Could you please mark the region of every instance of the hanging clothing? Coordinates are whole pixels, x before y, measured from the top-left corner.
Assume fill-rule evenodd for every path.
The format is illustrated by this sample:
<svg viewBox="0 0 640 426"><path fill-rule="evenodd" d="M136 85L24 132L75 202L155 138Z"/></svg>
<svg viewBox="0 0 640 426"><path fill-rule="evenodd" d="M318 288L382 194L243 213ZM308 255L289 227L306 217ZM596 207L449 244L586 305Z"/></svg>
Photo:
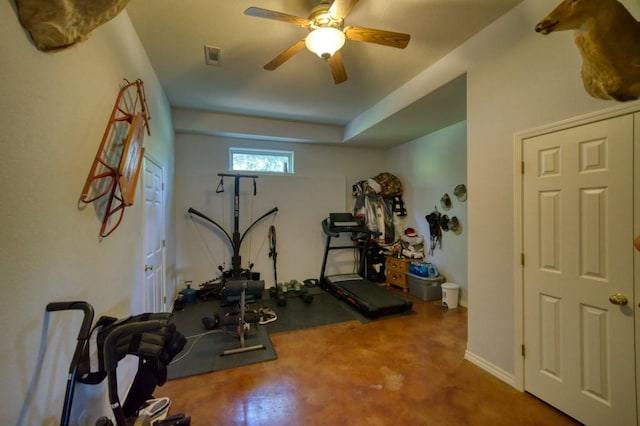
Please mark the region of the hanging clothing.
<svg viewBox="0 0 640 426"><path fill-rule="evenodd" d="M396 240L392 206L383 196L372 194L361 194L356 197L354 208L354 216L364 218L364 222L368 229L374 233L374 238L379 242L383 244L389 244Z"/></svg>

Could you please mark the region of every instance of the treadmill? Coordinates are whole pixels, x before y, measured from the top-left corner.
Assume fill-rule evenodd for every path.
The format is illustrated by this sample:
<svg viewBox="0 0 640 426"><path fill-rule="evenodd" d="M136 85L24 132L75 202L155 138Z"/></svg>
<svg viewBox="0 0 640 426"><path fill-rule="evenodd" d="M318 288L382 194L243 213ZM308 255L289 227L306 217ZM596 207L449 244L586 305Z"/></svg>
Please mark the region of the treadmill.
<svg viewBox="0 0 640 426"><path fill-rule="evenodd" d="M322 228L326 236L326 244L320 276L320 285L335 296L345 301L365 316L371 318L404 312L412 308L412 302L393 293L366 278L366 253L371 231L356 221L351 213L331 213L329 217L322 221ZM325 274L326 266L330 250L361 250L359 269L364 276L352 273L327 276ZM337 238L343 233L363 233L368 235L364 242L361 246L357 242L352 245L332 245L332 238Z"/></svg>

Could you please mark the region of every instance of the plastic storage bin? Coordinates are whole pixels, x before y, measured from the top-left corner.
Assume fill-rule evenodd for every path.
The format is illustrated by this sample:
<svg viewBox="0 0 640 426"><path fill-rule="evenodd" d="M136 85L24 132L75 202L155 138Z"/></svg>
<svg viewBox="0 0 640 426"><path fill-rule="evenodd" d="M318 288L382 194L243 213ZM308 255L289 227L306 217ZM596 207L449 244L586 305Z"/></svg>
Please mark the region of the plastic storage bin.
<svg viewBox="0 0 640 426"><path fill-rule="evenodd" d="M410 295L411 294L425 301L437 300L442 297L441 285L446 281L445 277L441 275L436 277L423 277L407 272L406 275L409 286Z"/></svg>

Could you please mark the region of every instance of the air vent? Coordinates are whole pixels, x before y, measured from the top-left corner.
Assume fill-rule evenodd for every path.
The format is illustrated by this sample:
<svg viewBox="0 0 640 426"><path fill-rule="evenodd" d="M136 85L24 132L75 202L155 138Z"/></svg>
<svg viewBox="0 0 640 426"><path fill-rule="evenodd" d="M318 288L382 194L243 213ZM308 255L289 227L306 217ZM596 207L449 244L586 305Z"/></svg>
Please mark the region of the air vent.
<svg viewBox="0 0 640 426"><path fill-rule="evenodd" d="M205 61L207 65L219 65L220 63L221 56L221 52L220 48L215 47L207 45L204 46L205 56Z"/></svg>

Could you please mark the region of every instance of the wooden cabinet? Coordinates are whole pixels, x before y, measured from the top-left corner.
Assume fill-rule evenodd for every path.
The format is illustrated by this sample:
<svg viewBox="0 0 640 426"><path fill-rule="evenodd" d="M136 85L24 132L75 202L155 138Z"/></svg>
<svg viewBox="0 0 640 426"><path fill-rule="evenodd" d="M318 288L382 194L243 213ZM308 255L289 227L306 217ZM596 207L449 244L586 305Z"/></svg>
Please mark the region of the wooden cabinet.
<svg viewBox="0 0 640 426"><path fill-rule="evenodd" d="M412 260L411 259L392 257L387 257L385 264L386 281L387 285L395 286L403 289L404 292L407 292L409 287L406 274L409 270L409 266Z"/></svg>

